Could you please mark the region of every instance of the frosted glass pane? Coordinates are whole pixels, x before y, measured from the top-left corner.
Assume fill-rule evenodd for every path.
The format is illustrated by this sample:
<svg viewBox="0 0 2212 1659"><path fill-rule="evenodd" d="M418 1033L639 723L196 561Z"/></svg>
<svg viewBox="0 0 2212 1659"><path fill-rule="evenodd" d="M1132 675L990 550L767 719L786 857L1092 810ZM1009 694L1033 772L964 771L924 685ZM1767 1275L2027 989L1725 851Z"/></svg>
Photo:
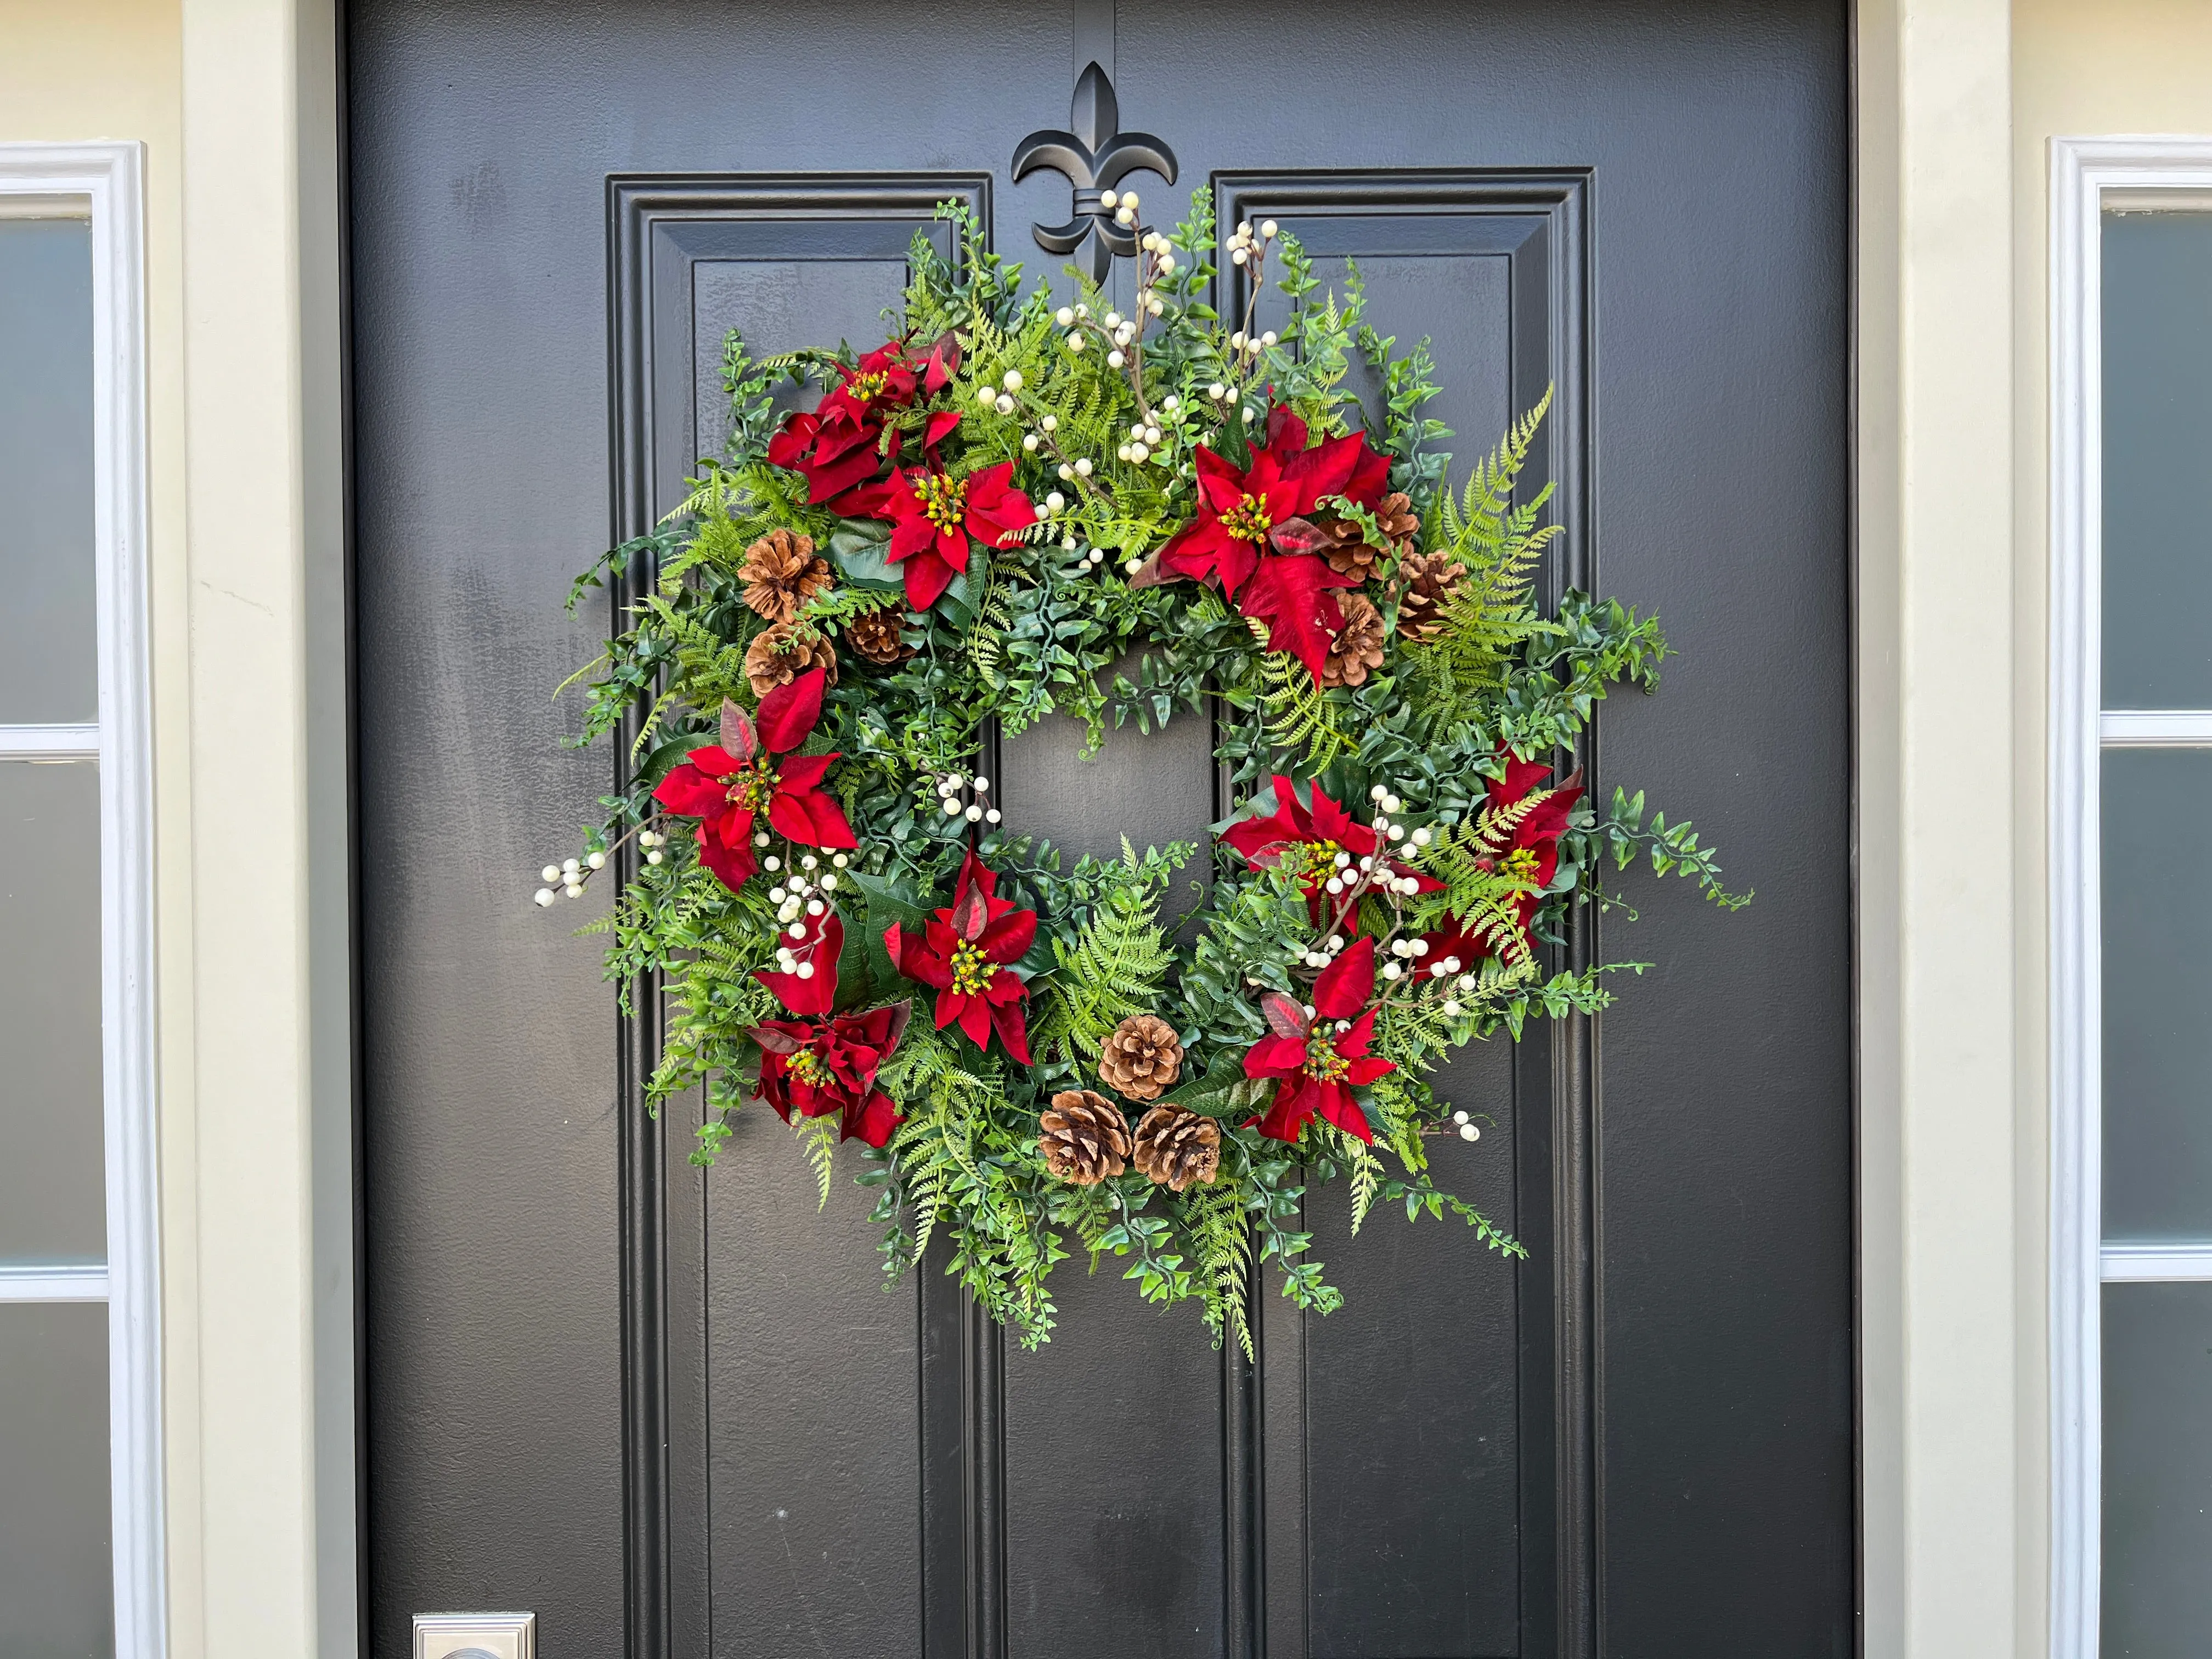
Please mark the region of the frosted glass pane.
<svg viewBox="0 0 2212 1659"><path fill-rule="evenodd" d="M2212 750L2112 750L2103 762L2103 1012L2104 1233L2112 1239L2212 1238Z"/></svg>
<svg viewBox="0 0 2212 1659"><path fill-rule="evenodd" d="M2212 1624L2212 1283L2113 1284L2104 1287L2103 1579L2101 1652L2116 1659L2203 1659Z"/></svg>
<svg viewBox="0 0 2212 1659"><path fill-rule="evenodd" d="M88 722L97 718L92 389L93 353L90 232L85 220L0 220L0 724Z"/></svg>
<svg viewBox="0 0 2212 1659"><path fill-rule="evenodd" d="M101 1261L105 1256L100 991L99 777L94 763L38 764L0 761L0 1261Z"/></svg>
<svg viewBox="0 0 2212 1659"><path fill-rule="evenodd" d="M102 1304L0 1304L0 1654L43 1659L101 1659L113 1653L106 1310Z"/></svg>

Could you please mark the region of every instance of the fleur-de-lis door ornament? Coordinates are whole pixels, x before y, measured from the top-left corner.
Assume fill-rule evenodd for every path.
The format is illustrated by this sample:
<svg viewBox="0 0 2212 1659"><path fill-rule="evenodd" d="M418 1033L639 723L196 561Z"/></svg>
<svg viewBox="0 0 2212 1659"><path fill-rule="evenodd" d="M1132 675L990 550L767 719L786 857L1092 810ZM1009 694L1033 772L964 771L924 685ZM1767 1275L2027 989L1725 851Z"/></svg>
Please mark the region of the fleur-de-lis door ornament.
<svg viewBox="0 0 2212 1659"><path fill-rule="evenodd" d="M1071 219L1062 225L1033 225L1036 241L1048 252L1067 256L1089 245L1080 261L1094 282L1103 283L1115 255L1130 257L1137 252L1134 230L1120 227L1099 198L1133 170L1152 171L1172 185L1178 174L1175 155L1162 140L1148 133L1120 133L1117 100L1110 79L1099 64L1093 60L1078 80L1071 105L1071 131L1046 129L1034 132L1021 142L1014 154L1012 176L1016 182L1039 168L1058 171L1068 178L1075 191Z"/></svg>

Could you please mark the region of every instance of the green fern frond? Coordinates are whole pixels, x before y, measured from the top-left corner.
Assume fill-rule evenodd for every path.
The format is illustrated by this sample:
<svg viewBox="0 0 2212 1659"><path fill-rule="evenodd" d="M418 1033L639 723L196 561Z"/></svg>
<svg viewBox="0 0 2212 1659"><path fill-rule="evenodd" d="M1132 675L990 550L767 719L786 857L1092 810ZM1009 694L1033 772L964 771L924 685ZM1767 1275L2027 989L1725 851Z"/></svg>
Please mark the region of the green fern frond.
<svg viewBox="0 0 2212 1659"><path fill-rule="evenodd" d="M1337 725L1336 712L1326 692L1298 659L1285 652L1268 651L1261 657L1261 698L1268 738L1276 747L1301 753L1304 770L1317 774L1340 756L1353 752L1358 744Z"/></svg>
<svg viewBox="0 0 2212 1659"><path fill-rule="evenodd" d="M1212 1185L1193 1188L1182 1200L1182 1220L1195 1247L1197 1270L1206 1319L1218 1342L1231 1333L1249 1362L1256 1359L1247 1301L1254 1242L1241 1188L1224 1176Z"/></svg>
<svg viewBox="0 0 2212 1659"><path fill-rule="evenodd" d="M832 1186L835 1152L838 1143L840 1121L835 1115L815 1117L794 1117L791 1127L805 1156L816 1177L818 1189L817 1210L825 1208Z"/></svg>
<svg viewBox="0 0 2212 1659"><path fill-rule="evenodd" d="M1054 951L1058 963L1042 1025L1042 1043L1095 1064L1106 1038L1124 1019L1156 1008L1176 954L1158 920L1160 897L1171 866L1157 857L1141 860L1125 836L1121 861L1098 866L1103 888L1072 945L1054 939Z"/></svg>

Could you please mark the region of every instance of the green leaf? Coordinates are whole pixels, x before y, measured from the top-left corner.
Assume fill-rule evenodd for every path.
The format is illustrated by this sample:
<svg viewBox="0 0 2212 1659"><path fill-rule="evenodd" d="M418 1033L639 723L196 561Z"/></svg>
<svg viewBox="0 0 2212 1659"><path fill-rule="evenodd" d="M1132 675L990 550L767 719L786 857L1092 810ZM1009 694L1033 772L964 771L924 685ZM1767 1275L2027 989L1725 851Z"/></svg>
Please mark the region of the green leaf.
<svg viewBox="0 0 2212 1659"><path fill-rule="evenodd" d="M887 557L890 526L878 521L847 520L829 538L829 551L845 581L854 586L878 591L904 593L904 574Z"/></svg>

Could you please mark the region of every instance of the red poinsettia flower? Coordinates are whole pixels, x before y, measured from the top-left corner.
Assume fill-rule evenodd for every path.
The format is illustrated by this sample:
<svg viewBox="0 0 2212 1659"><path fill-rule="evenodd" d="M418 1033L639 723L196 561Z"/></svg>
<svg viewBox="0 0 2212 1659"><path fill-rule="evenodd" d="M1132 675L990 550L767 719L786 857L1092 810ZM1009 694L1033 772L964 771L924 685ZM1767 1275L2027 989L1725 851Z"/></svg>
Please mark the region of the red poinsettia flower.
<svg viewBox="0 0 2212 1659"><path fill-rule="evenodd" d="M662 780L654 798L675 814L697 817L696 837L701 860L733 890L751 876L757 866L752 840L757 815L764 811L773 830L793 842L825 849L852 848L858 844L839 804L819 787L823 775L837 753L799 757L788 753L803 744L818 721L824 689L824 670L817 667L769 693L761 702L757 723L733 703L726 702L722 713L722 744L695 749Z"/></svg>
<svg viewBox="0 0 2212 1659"><path fill-rule="evenodd" d="M1289 859L1297 859L1313 920L1319 926L1328 905L1324 884L1334 870L1337 854L1348 854L1353 861L1376 855L1381 842L1373 828L1355 822L1345 809L1315 785L1309 786L1313 805L1309 809L1300 799L1291 779L1277 774L1272 781L1275 809L1270 815L1248 817L1231 825L1218 837L1255 867L1273 867ZM1420 892L1438 890L1443 884L1401 860L1385 860L1391 874L1416 879ZM1359 926L1356 911L1345 919L1351 927Z"/></svg>
<svg viewBox="0 0 2212 1659"><path fill-rule="evenodd" d="M980 864L971 848L964 857L951 907L936 910L919 939L894 923L884 935L886 951L901 975L938 989L934 1021L940 1030L956 1022L979 1048L987 1048L994 1031L1007 1054L1022 1065L1030 1064L1025 1026L1026 986L1009 968L1029 951L1036 933L1036 914L995 896L996 873Z"/></svg>
<svg viewBox="0 0 2212 1659"><path fill-rule="evenodd" d="M1307 424L1285 408L1276 407L1268 415L1267 443L1253 451L1249 466L1240 470L1202 444L1196 449L1198 516L1163 545L1150 569L1132 579L1139 584L1171 577L1214 580L1246 615L1267 623L1270 648L1291 651L1319 678L1331 643L1341 629L1341 614L1324 589L1358 586L1359 578L1333 570L1316 550L1321 534L1310 518L1325 497L1338 496L1371 508L1388 489L1389 462L1357 432L1324 440L1309 449Z"/></svg>
<svg viewBox="0 0 2212 1659"><path fill-rule="evenodd" d="M1522 936L1533 945L1533 923L1545 890L1556 876L1559 861L1559 844L1573 806L1583 793L1577 772L1543 797L1512 823L1505 836L1486 857L1521 886L1512 901ZM1459 917L1446 916L1444 926L1425 936L1429 948L1421 959L1424 967L1453 956L1468 967L1492 952L1489 940ZM1486 798L1490 810L1498 814L1528 799L1553 769L1546 763L1520 760L1506 751L1504 776L1489 781Z"/></svg>
<svg viewBox="0 0 2212 1659"><path fill-rule="evenodd" d="M829 503L837 510L851 513L866 510L873 502L866 489L884 459L882 411L912 403L917 387L917 368L907 360L903 343L893 340L841 372L841 384L827 394L815 411L794 411L770 440L766 456L772 464L799 471L807 479L809 503ZM934 362L926 373L936 374Z"/></svg>
<svg viewBox="0 0 2212 1659"><path fill-rule="evenodd" d="M927 610L969 566L970 538L994 548L1007 545L1012 535L1036 520L1036 510L1026 496L1010 484L1013 464L1009 460L957 480L933 466L894 471L884 501L874 514L893 523L887 558L902 565L908 602L915 610Z"/></svg>
<svg viewBox="0 0 2212 1659"><path fill-rule="evenodd" d="M1530 927L1545 890L1556 875L1559 861L1559 844L1573 806L1583 793L1578 771L1540 799L1515 823L1497 855L1499 867L1524 886L1516 898L1516 907L1524 933ZM1553 769L1547 763L1519 760L1507 753L1504 778L1489 781L1486 801L1493 812L1510 808L1528 798Z"/></svg>
<svg viewBox="0 0 2212 1659"><path fill-rule="evenodd" d="M1279 992L1267 992L1261 1000L1271 1034L1247 1050L1243 1069L1248 1079L1281 1079L1269 1109L1252 1122L1267 1137L1295 1144L1308 1120L1316 1115L1364 1142L1372 1142L1372 1132L1352 1091L1395 1070L1394 1063L1369 1054L1376 1011L1365 1007L1376 980L1375 945L1370 938L1355 939L1320 975L1315 986L1312 1017L1296 999Z"/></svg>
<svg viewBox="0 0 2212 1659"><path fill-rule="evenodd" d="M908 1002L842 1015L833 1014L844 930L834 912L811 921L801 941L791 948L799 963L797 971L757 970L753 976L770 989L795 1018L767 1020L749 1033L763 1053L757 1091L787 1123L794 1112L807 1119L836 1114L841 1119L841 1139L858 1139L880 1148L902 1120L894 1103L874 1084L878 1067L894 1053L912 1011Z"/></svg>
<svg viewBox="0 0 2212 1659"><path fill-rule="evenodd" d="M862 357L856 366L841 368L841 384L824 397L817 412L827 417L834 414L848 414L855 420L881 422L880 410L903 406L913 400L918 383L917 369L907 359L904 342L894 340Z"/></svg>

